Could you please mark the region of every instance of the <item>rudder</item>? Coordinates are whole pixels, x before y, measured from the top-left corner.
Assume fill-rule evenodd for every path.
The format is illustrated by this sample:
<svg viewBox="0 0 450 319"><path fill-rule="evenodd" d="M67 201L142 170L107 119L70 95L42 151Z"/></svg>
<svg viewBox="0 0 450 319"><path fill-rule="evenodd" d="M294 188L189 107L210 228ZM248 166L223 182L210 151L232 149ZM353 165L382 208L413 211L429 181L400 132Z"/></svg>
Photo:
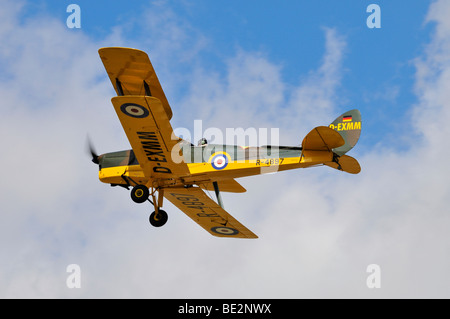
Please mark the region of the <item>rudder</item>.
<svg viewBox="0 0 450 319"><path fill-rule="evenodd" d="M333 152L339 156L343 155L349 151L355 146L359 139L361 132L361 114L359 110L355 109L344 113L334 120L329 126L332 129L336 131L341 135L345 142L345 144L332 150Z"/></svg>

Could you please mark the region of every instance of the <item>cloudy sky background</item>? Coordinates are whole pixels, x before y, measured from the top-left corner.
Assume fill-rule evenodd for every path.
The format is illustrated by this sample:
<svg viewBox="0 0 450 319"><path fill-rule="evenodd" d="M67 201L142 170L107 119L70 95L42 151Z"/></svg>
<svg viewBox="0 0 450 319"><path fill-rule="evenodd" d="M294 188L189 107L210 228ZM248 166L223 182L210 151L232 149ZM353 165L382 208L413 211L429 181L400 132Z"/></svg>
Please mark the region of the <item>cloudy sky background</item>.
<svg viewBox="0 0 450 319"><path fill-rule="evenodd" d="M0 298L99 298L103 297L170 298L409 298L450 297L450 239L448 233L450 226L448 169L450 117L450 31L450 2L443 0L407 4L401 1L378 1L382 15L382 29L373 30L366 27L366 7L375 1L287 1L281 4L270 1L231 1L222 5L205 1L142 1L130 8L124 1L77 1L81 8L81 29L68 29L66 7L75 1L0 1L0 72L2 168L0 230ZM203 119L203 128L280 128L280 144L297 145L315 125L326 125L344 111L359 107L363 116L363 132L360 142L350 154L360 160L362 173L354 176L323 167L240 179L246 194L223 194L226 210L261 237L256 240L229 240L212 237L167 201L164 207L169 214L169 222L159 230L148 225L150 206L133 204L127 192L98 182L97 167L91 163L85 149L88 132L100 153L130 148L109 99L115 94L96 51L103 46L124 46L142 49L149 54L173 110L172 126L193 129L194 119ZM81 289L68 289L66 266L75 263L81 267ZM366 267L377 263L381 269L381 289L368 289Z"/></svg>

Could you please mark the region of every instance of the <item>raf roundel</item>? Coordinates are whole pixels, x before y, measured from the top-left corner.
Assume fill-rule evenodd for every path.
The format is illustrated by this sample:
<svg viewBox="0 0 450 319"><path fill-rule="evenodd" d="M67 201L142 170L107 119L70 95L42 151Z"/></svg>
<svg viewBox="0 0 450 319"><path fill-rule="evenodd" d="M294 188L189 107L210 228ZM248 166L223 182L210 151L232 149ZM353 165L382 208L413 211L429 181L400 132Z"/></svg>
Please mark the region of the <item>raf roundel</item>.
<svg viewBox="0 0 450 319"><path fill-rule="evenodd" d="M218 154L214 156L213 157L211 160L211 164L213 168L217 170L221 170L225 168L228 164L228 157L224 154Z"/></svg>
<svg viewBox="0 0 450 319"><path fill-rule="evenodd" d="M218 234L231 236L236 235L240 232L239 231L233 228L227 227L215 227L211 228L211 231Z"/></svg>
<svg viewBox="0 0 450 319"><path fill-rule="evenodd" d="M129 116L136 118L144 118L148 116L149 114L149 110L144 107L140 105L132 103L126 103L120 106L120 108L123 113Z"/></svg>

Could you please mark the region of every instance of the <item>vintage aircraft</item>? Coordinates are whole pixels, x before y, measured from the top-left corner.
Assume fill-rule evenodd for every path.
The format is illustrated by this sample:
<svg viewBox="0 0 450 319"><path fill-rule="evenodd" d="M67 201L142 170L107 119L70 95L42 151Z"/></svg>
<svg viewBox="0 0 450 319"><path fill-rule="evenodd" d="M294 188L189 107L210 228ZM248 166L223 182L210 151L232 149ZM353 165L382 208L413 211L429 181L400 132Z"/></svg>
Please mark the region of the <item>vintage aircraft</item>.
<svg viewBox="0 0 450 319"><path fill-rule="evenodd" d="M99 54L118 96L112 98L112 103L133 150L108 153L98 156L91 146L92 161L99 165L99 178L102 182L131 189L131 197L134 202L141 203L148 201L155 207L149 219L152 226L159 227L167 223L168 215L162 208L164 197L211 234L218 237L257 238L257 236L225 211L219 191L240 193L247 191L234 179L273 171L278 171L324 165L353 174L360 173L360 167L356 159L345 155L358 141L361 130L361 116L359 111L355 109L342 114L331 125L315 127L304 139L300 147L275 146L247 147L201 143L198 147L174 135L170 122L172 111L146 52L135 49L113 47L100 49ZM216 192L217 202L210 198L203 190Z"/></svg>

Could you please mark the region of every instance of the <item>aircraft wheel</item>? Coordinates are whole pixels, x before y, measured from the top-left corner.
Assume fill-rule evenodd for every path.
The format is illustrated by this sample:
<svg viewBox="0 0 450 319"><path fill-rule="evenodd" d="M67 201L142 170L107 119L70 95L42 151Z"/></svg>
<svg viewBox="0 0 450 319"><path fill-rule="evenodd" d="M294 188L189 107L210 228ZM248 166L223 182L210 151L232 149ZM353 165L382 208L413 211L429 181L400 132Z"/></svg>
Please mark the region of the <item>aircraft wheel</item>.
<svg viewBox="0 0 450 319"><path fill-rule="evenodd" d="M131 192L131 197L134 202L138 203L142 203L146 201L148 199L149 195L149 190L146 186L142 185L138 185L134 187L133 188Z"/></svg>
<svg viewBox="0 0 450 319"><path fill-rule="evenodd" d="M158 217L156 220L156 215L154 211L150 216L149 219L150 224L155 227L160 227L164 225L167 221L168 219L168 215L165 211L160 209L158 213Z"/></svg>

